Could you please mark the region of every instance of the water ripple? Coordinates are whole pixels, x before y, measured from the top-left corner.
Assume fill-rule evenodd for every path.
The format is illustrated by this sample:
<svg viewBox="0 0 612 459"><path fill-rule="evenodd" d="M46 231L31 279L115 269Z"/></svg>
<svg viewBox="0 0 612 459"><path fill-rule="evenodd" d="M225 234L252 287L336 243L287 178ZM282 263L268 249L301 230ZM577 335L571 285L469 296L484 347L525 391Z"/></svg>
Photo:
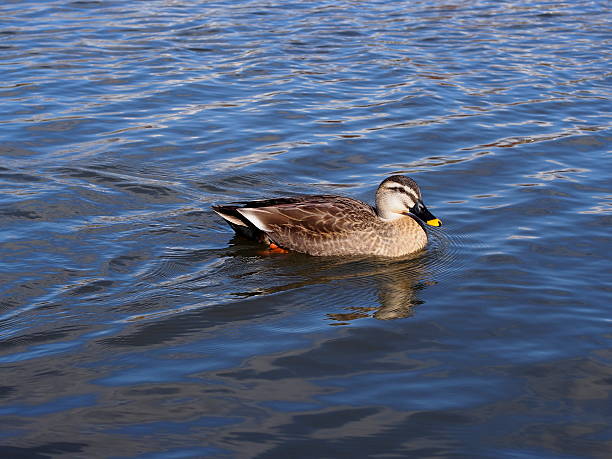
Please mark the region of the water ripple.
<svg viewBox="0 0 612 459"><path fill-rule="evenodd" d="M0 4L0 131L0 352L4 378L0 388L5 426L0 453L3 457L59 456L300 457L398 456L532 457L607 457L609 442L609 235L612 192L608 173L610 128L609 13L601 2L314 1L294 2L152 0L148 2L27 0ZM261 255L259 246L236 238L210 209L212 203L307 193L339 193L370 202L383 176L404 173L418 180L428 204L445 226L431 230L428 250L400 260Z"/></svg>

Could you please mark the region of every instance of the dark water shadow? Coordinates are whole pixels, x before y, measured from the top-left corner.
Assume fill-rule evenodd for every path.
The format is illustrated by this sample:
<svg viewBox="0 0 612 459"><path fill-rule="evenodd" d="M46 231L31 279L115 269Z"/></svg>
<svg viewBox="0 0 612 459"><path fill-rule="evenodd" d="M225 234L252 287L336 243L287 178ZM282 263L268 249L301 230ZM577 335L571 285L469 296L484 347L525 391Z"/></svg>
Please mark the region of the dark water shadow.
<svg viewBox="0 0 612 459"><path fill-rule="evenodd" d="M338 326L351 324L360 319L394 320L412 317L417 306L423 304L419 293L434 282L428 266L432 265L428 251L399 259L364 257L314 257L297 253L270 255L262 255L262 246L234 237L226 249L172 249L134 285L135 292L149 286L145 297L135 295L133 300L122 302L114 311L124 317L119 321L131 325L117 336L104 339L105 345L140 346L169 342L193 333L213 333L230 325L235 326L241 323L260 324L284 322L293 327L309 326L319 329L327 325Z"/></svg>
<svg viewBox="0 0 612 459"><path fill-rule="evenodd" d="M433 283L431 270L432 258L439 255L425 250L402 258L366 257L314 257L297 253L267 255L262 253L262 247L235 236L230 242L230 249L225 255L234 258L258 258L260 265L256 275L260 280L259 286L231 291L233 296L245 298L274 295L282 292L301 291L318 305L321 310L332 310L341 307L347 312L325 312L325 317L330 321L330 325L345 325L354 320L370 317L380 320L390 320L411 317L416 306L424 302L418 298L418 292ZM361 297L372 297L376 299L363 306L353 304L349 306L341 306L345 299L341 291L350 292L353 302Z"/></svg>

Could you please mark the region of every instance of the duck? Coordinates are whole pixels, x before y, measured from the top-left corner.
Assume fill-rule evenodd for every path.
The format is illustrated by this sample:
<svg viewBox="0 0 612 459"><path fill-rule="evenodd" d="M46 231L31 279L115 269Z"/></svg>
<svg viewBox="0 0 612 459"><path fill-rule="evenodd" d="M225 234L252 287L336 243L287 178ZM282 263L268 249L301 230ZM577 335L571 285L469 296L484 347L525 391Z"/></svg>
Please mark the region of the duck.
<svg viewBox="0 0 612 459"><path fill-rule="evenodd" d="M306 195L259 200L234 202L227 205L213 205L212 210L225 220L237 234L268 245L271 252L285 253L293 251L315 256L366 256L399 257L409 255L424 249L428 242L426 225L437 227L443 224L425 206L419 186L412 178L402 175L393 175L384 179L375 191L375 207L354 198L335 195Z"/></svg>

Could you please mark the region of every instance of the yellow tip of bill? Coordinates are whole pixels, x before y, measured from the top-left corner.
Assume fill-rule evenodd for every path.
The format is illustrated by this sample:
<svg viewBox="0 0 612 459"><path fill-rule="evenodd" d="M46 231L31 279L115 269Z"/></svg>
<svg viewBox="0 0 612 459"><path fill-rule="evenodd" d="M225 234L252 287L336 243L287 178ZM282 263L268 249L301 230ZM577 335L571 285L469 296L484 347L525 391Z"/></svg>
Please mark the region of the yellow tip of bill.
<svg viewBox="0 0 612 459"><path fill-rule="evenodd" d="M426 221L427 224L431 226L442 226L442 224L440 220L436 218L434 219L433 219Z"/></svg>

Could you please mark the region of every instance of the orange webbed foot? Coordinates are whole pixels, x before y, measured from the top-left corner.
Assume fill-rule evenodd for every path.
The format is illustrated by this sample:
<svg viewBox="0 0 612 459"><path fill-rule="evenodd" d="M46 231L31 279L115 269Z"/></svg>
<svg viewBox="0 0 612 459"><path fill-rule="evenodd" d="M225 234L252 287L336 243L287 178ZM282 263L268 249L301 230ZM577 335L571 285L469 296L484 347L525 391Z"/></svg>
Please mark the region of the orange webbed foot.
<svg viewBox="0 0 612 459"><path fill-rule="evenodd" d="M289 251L278 246L274 243L270 243L268 249L263 251L257 252L261 255L282 254L289 253Z"/></svg>

